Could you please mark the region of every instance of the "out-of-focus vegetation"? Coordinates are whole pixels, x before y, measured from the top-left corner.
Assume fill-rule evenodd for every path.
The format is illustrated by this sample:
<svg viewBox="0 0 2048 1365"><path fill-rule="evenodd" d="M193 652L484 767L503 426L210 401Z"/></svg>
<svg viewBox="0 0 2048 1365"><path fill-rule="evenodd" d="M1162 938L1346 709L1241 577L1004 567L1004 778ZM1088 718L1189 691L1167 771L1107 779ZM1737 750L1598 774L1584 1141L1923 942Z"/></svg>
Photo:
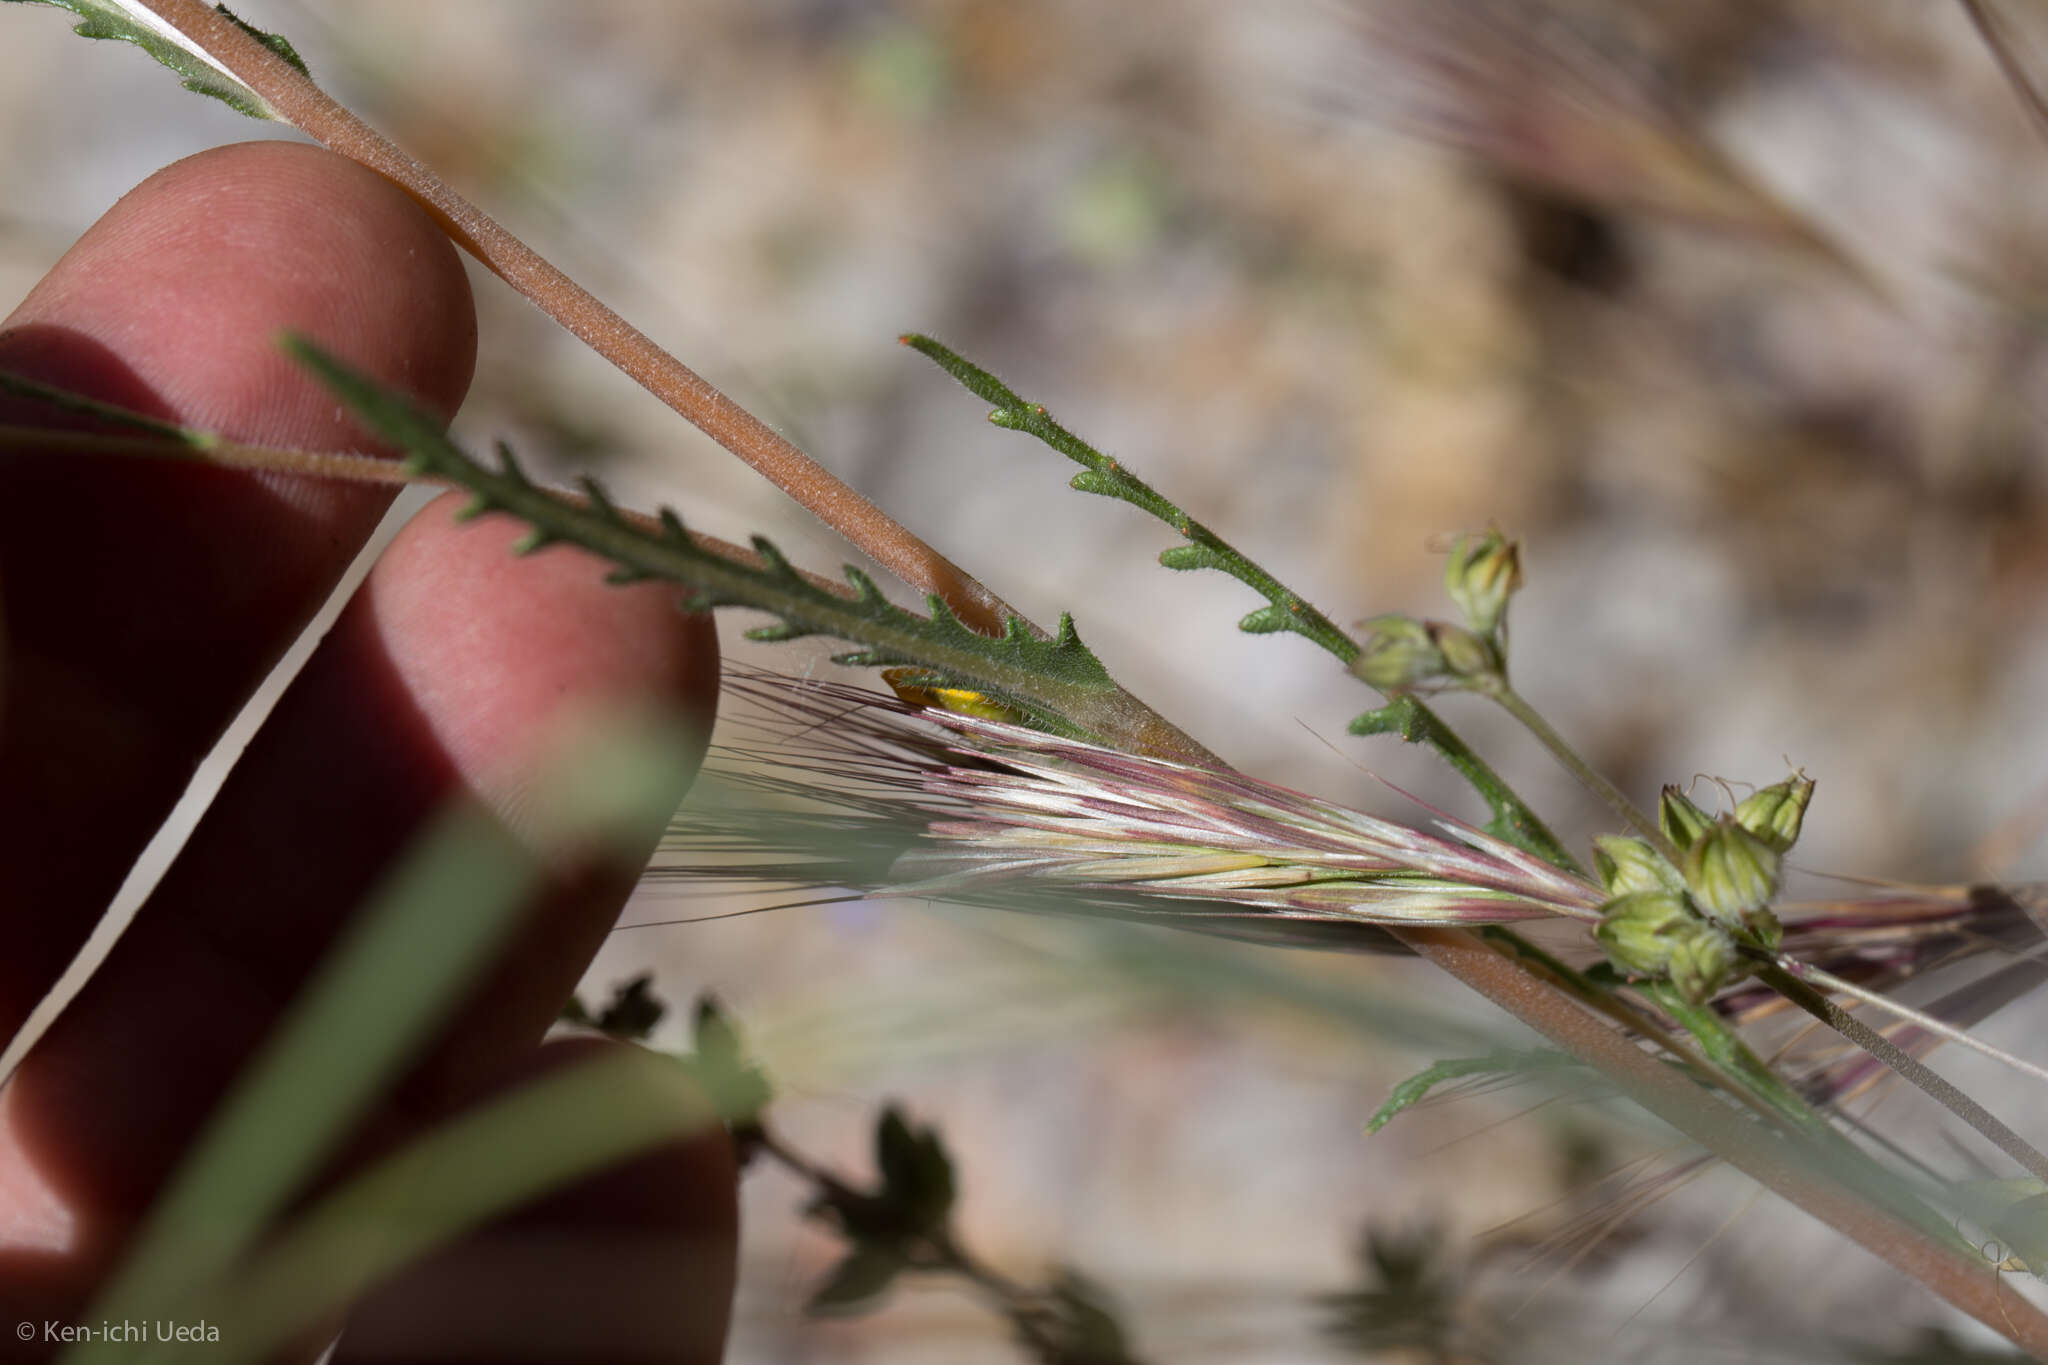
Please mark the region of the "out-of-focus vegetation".
<svg viewBox="0 0 2048 1365"><path fill-rule="evenodd" d="M1419 757L1341 738L1359 690L1300 642L1235 636L1241 593L1158 570L1123 511L1069 495L1051 457L978 426L976 410L893 342L907 328L942 335L1044 400L1343 619L1434 602L1438 536L1496 521L1525 541L1529 579L1515 621L1518 685L1636 797L1697 771L1774 774L1787 754L1822 783L1800 856L1805 869L1933 880L2048 870L2048 535L2041 340L2048 302L2048 150L1961 7L1930 0L1793 0L1654 7L1614 0L1301 0L1297 3L712 0L690 5L276 0L249 17L290 34L329 87L531 237L642 325L1041 620L1085 605L1082 630L1121 679L1238 765L1330 797L1387 807L1354 759L1451 803L1462 798ZM1304 1296L1354 1292L1359 1227L1435 1219L1455 1246L1563 1197L1531 1242L1632 1206L1645 1138L1557 1104L1489 1128L1548 1092L1424 1109L1367 1142L1363 1122L1419 1057L1333 1038L1290 1015L1141 991L1063 955L1059 937L1009 923L860 906L619 935L596 974L609 981L651 963L672 1000L708 983L733 1003L782 1089L780 1122L854 1167L884 1090L940 1122L966 1173L959 1216L974 1245L1001 1264L1078 1263L1116 1289L1148 1360L1345 1359ZM1555 1251L1524 1287L1601 1322L1711 1322L1712 1339L1845 1334L1902 1351L1936 1310L1768 1198L1716 1235L1741 1183L1709 1174L1624 1231L1626 1256ZM142 67L70 40L58 15L7 15L0 96L0 293L15 296L109 200L160 162L251 129ZM719 534L769 531L803 563L832 564L830 539L518 302L485 287L482 373L461 427L558 461L600 461L621 497L669 500ZM874 1320L810 1327L791 1311L836 1251L793 1217L794 1186L766 1174L753 1183L738 1359L1009 1360L999 1329L957 1295L916 1292ZM1477 713L1468 728L1574 841L1606 823L1544 760ZM1411 964L1309 960L1299 968L1359 992L1453 993ZM2004 0L2021 58L2040 6Z"/></svg>

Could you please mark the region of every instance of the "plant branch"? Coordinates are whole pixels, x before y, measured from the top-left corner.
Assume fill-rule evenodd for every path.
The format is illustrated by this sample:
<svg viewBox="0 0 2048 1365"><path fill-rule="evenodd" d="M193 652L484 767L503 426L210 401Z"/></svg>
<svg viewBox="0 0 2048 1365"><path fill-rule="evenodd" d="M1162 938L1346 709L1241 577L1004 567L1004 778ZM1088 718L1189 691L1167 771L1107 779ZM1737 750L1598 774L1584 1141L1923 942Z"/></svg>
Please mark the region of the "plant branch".
<svg viewBox="0 0 2048 1365"><path fill-rule="evenodd" d="M1923 1227L1866 1191L1847 1185L1821 1164L1811 1146L1753 1123L1641 1050L1470 932L1435 928L1398 928L1391 930L1408 947L1497 1004L1560 1047L1603 1072L1628 1096L1698 1143L2034 1355L2048 1354L2048 1316L2022 1297L2004 1293L2001 1279L1942 1235L1931 1216Z"/></svg>
<svg viewBox="0 0 2048 1365"><path fill-rule="evenodd" d="M758 471L861 550L911 586L940 597L963 622L984 634L998 634L1016 613L992 592L639 331L527 245L332 98L280 56L201 0L141 0L150 9L248 85L283 119L331 149L385 176L422 204L454 242L692 424Z"/></svg>
<svg viewBox="0 0 2048 1365"><path fill-rule="evenodd" d="M1764 983L1857 1046L1944 1107L2038 1179L2048 1182L2048 1158L1995 1116L1942 1077L1793 974L1776 957L1759 954L1755 974Z"/></svg>
<svg viewBox="0 0 2048 1365"><path fill-rule="evenodd" d="M1423 743L1436 751L1486 802L1491 813L1485 832L1495 835L1573 875L1584 876L1586 871L1528 805L1437 713L1411 694L1392 698L1386 705L1358 716L1349 723L1348 732L1355 735L1393 734L1408 743Z"/></svg>
<svg viewBox="0 0 2048 1365"><path fill-rule="evenodd" d="M1107 1365L1136 1365L1122 1348L1119 1329L1114 1353L1077 1355L1076 1349L1091 1345L1099 1352L1105 1343L1068 1341L1073 1325L1061 1312L1062 1288L1038 1289L1002 1274L963 1246L948 1219L910 1239L903 1268L929 1274L951 1275L969 1286L1003 1317L1038 1359L1047 1361L1088 1360ZM812 1209L858 1210L876 1200L790 1145L763 1122L755 1124L748 1136L754 1150L775 1161L812 1189Z"/></svg>
<svg viewBox="0 0 2048 1365"><path fill-rule="evenodd" d="M1959 0L1965 13L1990 52L2002 75L2019 101L2038 133L2048 138L2048 100L2029 74L2001 20L1984 0Z"/></svg>
<svg viewBox="0 0 2048 1365"><path fill-rule="evenodd" d="M1492 699L1528 730L1584 787L1602 800L1626 824L1676 864L1677 856L1659 827L1602 774L1585 761L1559 732L1502 677L1496 675L1474 690Z"/></svg>
<svg viewBox="0 0 2048 1365"><path fill-rule="evenodd" d="M462 487L450 478L412 472L403 461L370 455L250 445L223 439L187 428L175 428L161 436L123 437L0 424L0 450L74 451L83 454L109 454L167 459L248 473L271 473L372 485ZM768 566L756 551L691 529L687 534L696 550L756 572ZM848 583L806 570L797 570L814 587L851 599L854 593ZM573 508L589 508L589 498L573 491L535 486L535 491ZM662 524L657 516L621 508L618 515L642 531L661 532ZM0 370L0 387L7 387L8 375Z"/></svg>

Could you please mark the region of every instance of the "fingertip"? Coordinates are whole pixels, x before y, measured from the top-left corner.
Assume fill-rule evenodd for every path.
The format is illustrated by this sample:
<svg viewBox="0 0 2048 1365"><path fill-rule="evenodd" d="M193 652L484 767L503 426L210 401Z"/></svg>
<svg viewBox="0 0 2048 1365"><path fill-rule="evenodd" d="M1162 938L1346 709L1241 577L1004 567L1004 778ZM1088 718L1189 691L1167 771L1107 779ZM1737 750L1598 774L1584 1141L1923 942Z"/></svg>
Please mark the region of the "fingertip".
<svg viewBox="0 0 2048 1365"><path fill-rule="evenodd" d="M688 767L677 775L678 801L700 761L716 710L720 654L709 614L682 613L675 584L609 585L604 562L575 547L558 546L524 557L512 551L525 529L507 516L460 522L461 495L450 494L430 505L399 534L374 570L364 592L386 657L441 747L474 790L501 808L516 797L528 761L553 725L599 709L654 712L683 722L697 741Z"/></svg>
<svg viewBox="0 0 2048 1365"><path fill-rule="evenodd" d="M73 246L9 319L8 330L70 333L77 355L91 357L96 349L127 368L126 384L152 397L160 414L244 440L323 449L360 441L350 420L278 349L277 338L285 329L307 333L350 363L446 416L458 406L474 371L476 328L468 282L454 249L428 215L392 183L341 156L303 144L267 140L211 149L168 166L131 191ZM93 390L95 374L44 376L65 386Z"/></svg>
<svg viewBox="0 0 2048 1365"><path fill-rule="evenodd" d="M10 951L0 958L0 1035L12 1030L71 956L129 865L190 778L193 765L329 591L391 499L388 489L76 452L27 450L0 456L0 572L7 643L6 725L0 728L0 912ZM120 405L262 443L333 450L373 448L339 405L276 348L283 328L309 332L357 367L444 414L458 405L474 364L475 326L464 268L430 216L382 178L319 148L272 141L215 149L167 167L121 200L61 260L0 329L0 366ZM61 424L45 405L0 399L0 420Z"/></svg>

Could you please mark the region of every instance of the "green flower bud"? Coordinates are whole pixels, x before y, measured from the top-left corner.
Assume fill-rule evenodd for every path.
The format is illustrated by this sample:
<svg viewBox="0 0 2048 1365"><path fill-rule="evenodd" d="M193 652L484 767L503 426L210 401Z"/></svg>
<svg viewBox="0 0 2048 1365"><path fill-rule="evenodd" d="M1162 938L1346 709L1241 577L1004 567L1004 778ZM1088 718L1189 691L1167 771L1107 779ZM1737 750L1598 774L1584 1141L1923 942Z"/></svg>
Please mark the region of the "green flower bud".
<svg viewBox="0 0 2048 1365"><path fill-rule="evenodd" d="M1684 882L1677 870L1645 840L1627 836L1605 835L1596 837L1596 868L1604 886L1611 896L1621 896L1637 892L1660 891L1678 894L1684 891Z"/></svg>
<svg viewBox="0 0 2048 1365"><path fill-rule="evenodd" d="M1663 891L1641 891L1618 896L1603 908L1604 919L1594 932L1613 965L1629 974L1668 980L1692 1003L1702 1003L1741 972L1741 961L1734 942L1723 928L1702 918L1679 894Z"/></svg>
<svg viewBox="0 0 2048 1365"><path fill-rule="evenodd" d="M1795 773L1783 781L1758 791L1738 804L1734 812L1735 822L1770 845L1779 854L1790 850L1799 837L1805 812L1815 787L1814 781L1805 777L1803 773Z"/></svg>
<svg viewBox="0 0 2048 1365"><path fill-rule="evenodd" d="M1447 672L1445 660L1427 624L1406 616L1390 615L1371 619L1365 623L1368 634L1357 657L1350 663L1348 671L1382 692L1396 695L1441 680Z"/></svg>
<svg viewBox="0 0 2048 1365"><path fill-rule="evenodd" d="M1680 854L1685 854L1714 823L1713 817L1686 797L1676 786L1666 785L1662 790L1659 806L1659 823L1664 835Z"/></svg>
<svg viewBox="0 0 2048 1365"><path fill-rule="evenodd" d="M1747 974L1747 967L1742 961L1730 936L1718 926L1705 922L1700 922L1675 936L1667 974L1673 986L1690 1004L1703 1004L1727 985Z"/></svg>
<svg viewBox="0 0 2048 1365"><path fill-rule="evenodd" d="M1777 889L1781 857L1767 842L1728 819L1715 822L1685 853L1681 870L1693 899L1707 915L1730 928L1751 929L1767 922L1775 926L1775 918L1768 915L1768 906Z"/></svg>
<svg viewBox="0 0 2048 1365"><path fill-rule="evenodd" d="M1443 659L1447 672L1461 682L1500 676L1502 667L1498 647L1480 634L1441 622L1428 622L1427 628Z"/></svg>
<svg viewBox="0 0 2048 1365"><path fill-rule="evenodd" d="M1494 636L1504 618L1510 597L1522 584L1518 544L1508 540L1495 528L1482 535L1461 535L1452 547L1445 577L1446 588L1472 630L1483 636Z"/></svg>

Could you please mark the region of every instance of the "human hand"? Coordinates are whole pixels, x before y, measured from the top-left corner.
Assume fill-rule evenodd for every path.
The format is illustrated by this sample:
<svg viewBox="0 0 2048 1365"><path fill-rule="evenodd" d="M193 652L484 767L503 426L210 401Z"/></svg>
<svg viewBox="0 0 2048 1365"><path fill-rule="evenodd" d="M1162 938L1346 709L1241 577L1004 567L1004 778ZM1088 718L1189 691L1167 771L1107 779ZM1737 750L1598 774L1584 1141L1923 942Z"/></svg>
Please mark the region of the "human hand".
<svg viewBox="0 0 2048 1365"><path fill-rule="evenodd" d="M189 842L98 973L0 1093L0 1310L0 1352L51 1353L14 1340L14 1323L74 1318L200 1126L369 890L446 798L467 790L503 811L517 806L532 744L559 714L597 701L660 706L708 731L719 679L709 618L681 616L662 587L607 588L599 565L572 549L513 559L515 528L493 519L458 529L444 497L402 531L249 747ZM322 600L388 504L388 491L110 457L0 452L0 1040L12 1035L72 957L216 736ZM170 166L121 201L72 249L0 330L0 368L256 443L342 450L368 444L325 393L277 353L274 336L293 328L442 415L458 406L473 369L476 322L455 252L420 208L380 178L324 151L276 142L221 148ZM723 1338L736 1247L732 1152L721 1133L673 1146L534 1206L411 1272L353 1314L337 1358L715 1361ZM352 1141L375 1150L590 1043L534 1049L630 892L638 869L610 865L559 874L429 1050ZM48 410L0 402L0 421L48 423Z"/></svg>

